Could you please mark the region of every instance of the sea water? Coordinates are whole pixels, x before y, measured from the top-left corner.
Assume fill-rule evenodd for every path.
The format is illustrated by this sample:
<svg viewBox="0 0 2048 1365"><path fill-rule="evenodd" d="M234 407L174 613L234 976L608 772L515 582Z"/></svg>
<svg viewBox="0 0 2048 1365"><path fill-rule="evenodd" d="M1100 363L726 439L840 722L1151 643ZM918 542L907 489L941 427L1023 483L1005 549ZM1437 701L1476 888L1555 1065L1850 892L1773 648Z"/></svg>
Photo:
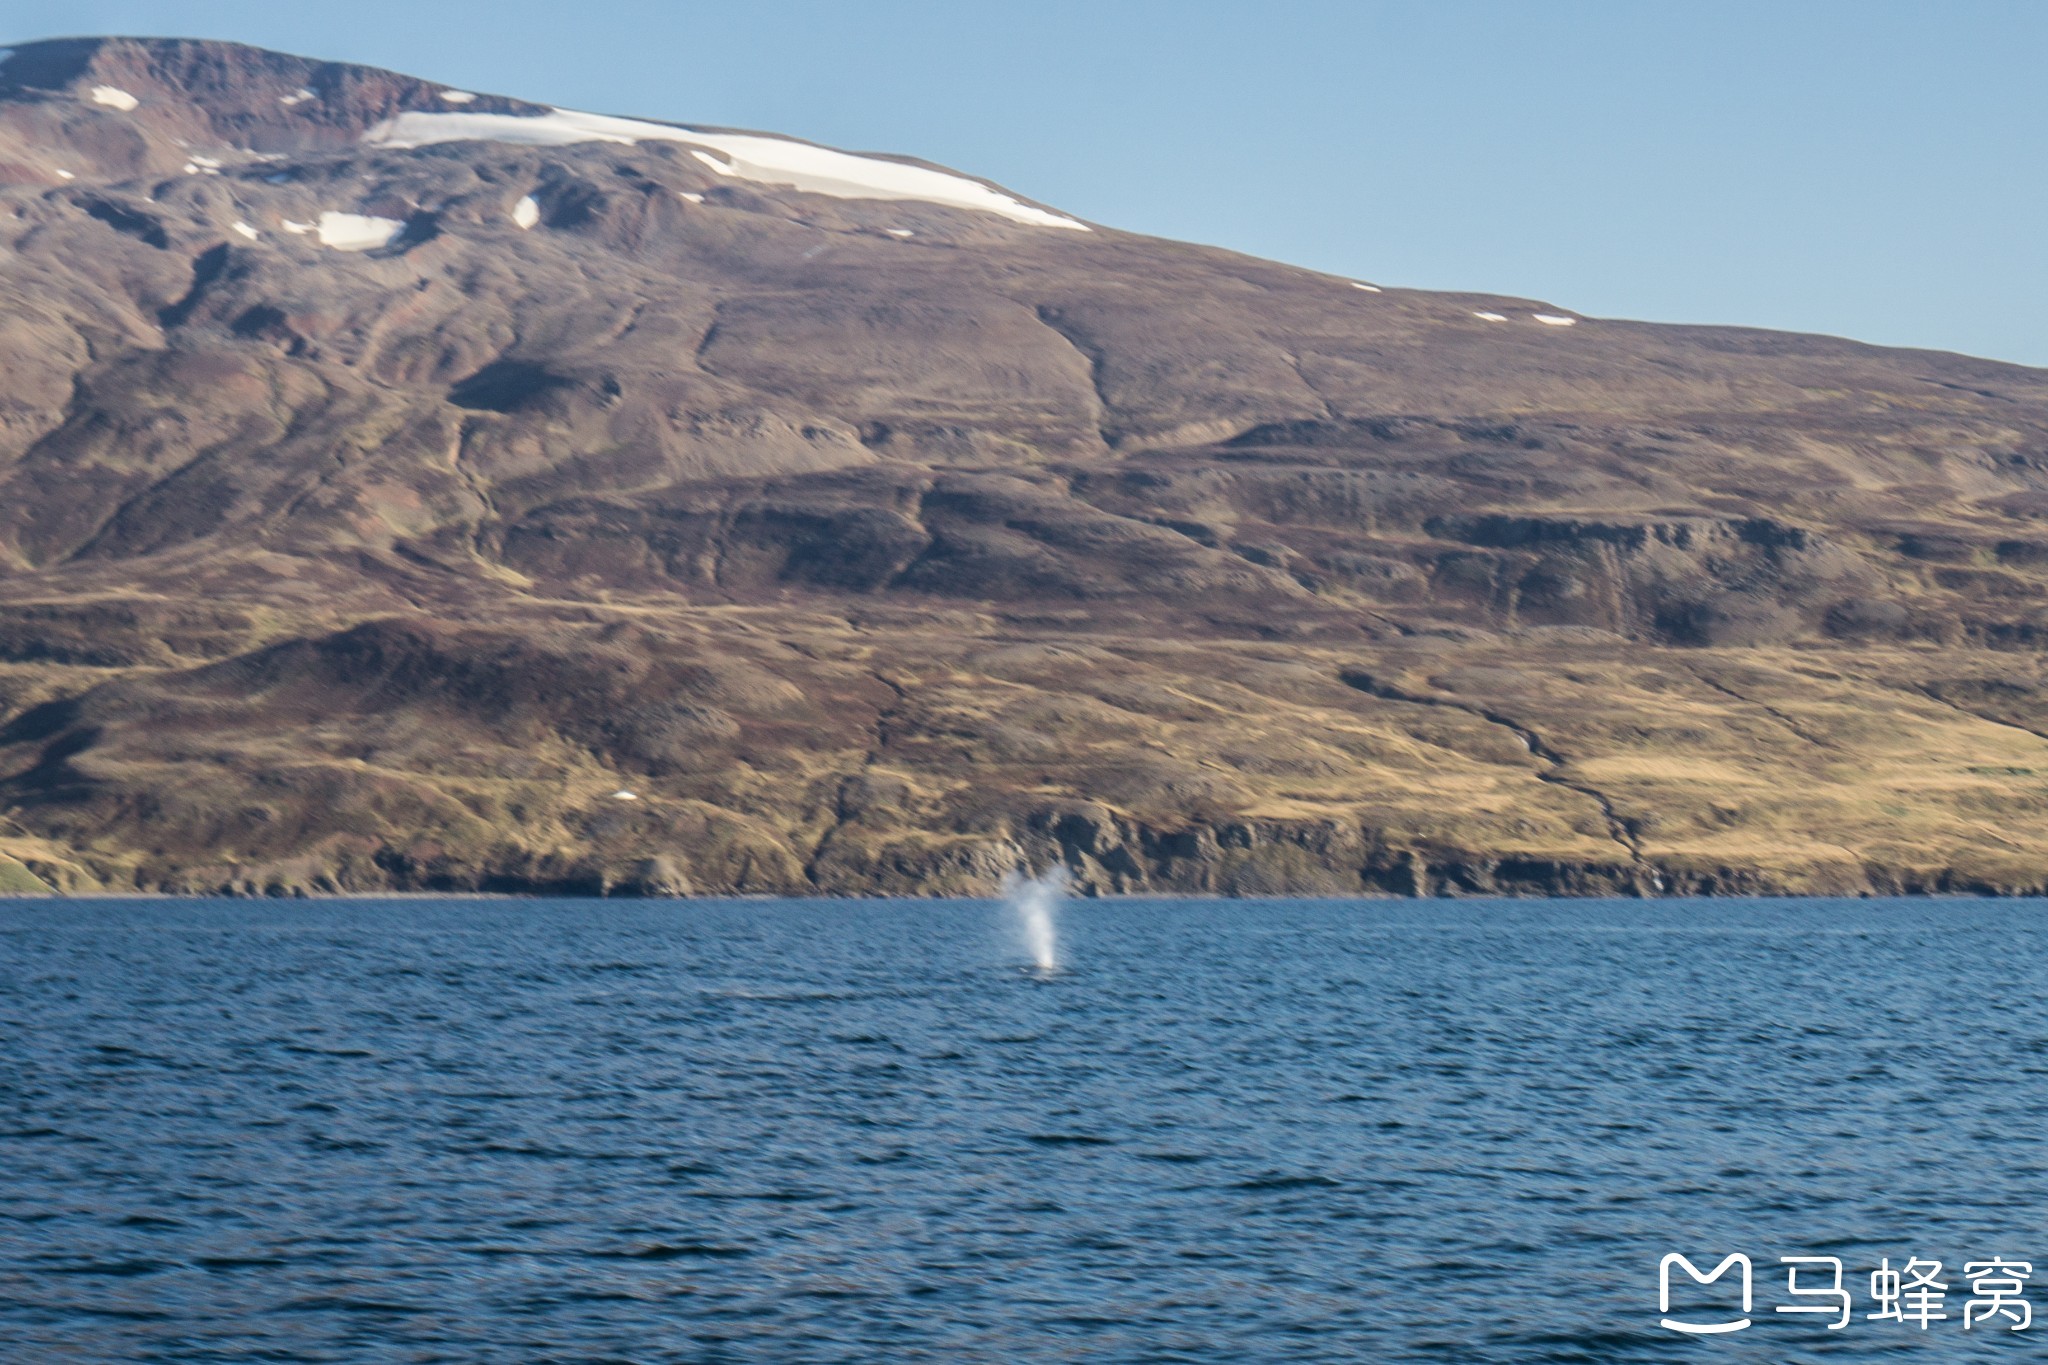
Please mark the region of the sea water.
<svg viewBox="0 0 2048 1365"><path fill-rule="evenodd" d="M1966 1315L1972 1265L1998 1258L2048 1268L2048 931L2041 902L1066 902L1055 974L1036 972L1002 903L405 901L316 903L0 902L0 1358L9 1361L1594 1361L1987 1359L2048 1335ZM1943 1319L1872 1319L1871 1271L1940 1260ZM1705 1272L1731 1253L1749 1258L1753 1306L1742 1312L1734 1270L1705 1287L1673 1275L1672 1254ZM1831 1257L1853 1302L1845 1327L1825 1294ZM1689 1337L1666 1320L1748 1328ZM1793 1295L1784 1257L1811 1257Z"/></svg>

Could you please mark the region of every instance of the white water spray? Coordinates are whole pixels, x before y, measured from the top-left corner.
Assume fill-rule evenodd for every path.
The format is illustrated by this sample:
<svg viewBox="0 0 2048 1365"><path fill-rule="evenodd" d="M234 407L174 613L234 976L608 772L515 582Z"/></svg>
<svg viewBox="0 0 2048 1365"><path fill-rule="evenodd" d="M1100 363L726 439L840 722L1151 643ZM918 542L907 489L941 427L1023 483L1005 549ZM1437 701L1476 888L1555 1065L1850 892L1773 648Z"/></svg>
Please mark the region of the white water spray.
<svg viewBox="0 0 2048 1365"><path fill-rule="evenodd" d="M1058 969L1058 958L1055 913L1069 881L1065 868L1055 867L1042 875L1029 878L1018 870L1005 874L1002 889L1005 902L1015 915L1027 949L1040 973L1050 973Z"/></svg>

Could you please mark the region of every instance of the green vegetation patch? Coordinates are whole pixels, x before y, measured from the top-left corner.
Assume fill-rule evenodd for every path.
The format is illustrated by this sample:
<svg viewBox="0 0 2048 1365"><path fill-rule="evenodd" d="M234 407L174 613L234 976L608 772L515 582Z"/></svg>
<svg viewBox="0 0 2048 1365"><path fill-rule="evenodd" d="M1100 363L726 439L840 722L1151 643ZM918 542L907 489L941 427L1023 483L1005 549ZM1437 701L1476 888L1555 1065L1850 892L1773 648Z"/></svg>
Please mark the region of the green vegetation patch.
<svg viewBox="0 0 2048 1365"><path fill-rule="evenodd" d="M36 876L26 867L17 861L4 855L0 855L0 895L54 895L53 889Z"/></svg>

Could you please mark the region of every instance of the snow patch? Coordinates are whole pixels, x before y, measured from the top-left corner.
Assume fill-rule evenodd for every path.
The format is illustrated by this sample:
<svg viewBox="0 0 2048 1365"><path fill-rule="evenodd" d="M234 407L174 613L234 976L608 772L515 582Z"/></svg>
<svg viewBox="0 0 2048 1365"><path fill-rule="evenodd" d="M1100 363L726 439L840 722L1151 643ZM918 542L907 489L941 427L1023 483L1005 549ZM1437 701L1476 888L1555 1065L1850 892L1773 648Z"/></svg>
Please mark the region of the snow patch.
<svg viewBox="0 0 2048 1365"><path fill-rule="evenodd" d="M1479 319L1496 322L1503 322L1507 320L1506 316L1497 312L1485 311L1474 311L1473 316Z"/></svg>
<svg viewBox="0 0 2048 1365"><path fill-rule="evenodd" d="M195 154L189 160L203 170L218 171L224 163L220 160Z"/></svg>
<svg viewBox="0 0 2048 1365"><path fill-rule="evenodd" d="M74 173L64 169L56 169L54 173L61 179L67 181L76 179Z"/></svg>
<svg viewBox="0 0 2048 1365"><path fill-rule="evenodd" d="M539 116L405 111L372 127L362 138L364 145L402 149L460 141L488 141L522 145L550 146L597 142L632 145L642 141L671 141L719 153L722 161L698 150L697 157L721 175L846 199L917 200L991 213L1028 225L1088 231L1088 226L1071 218L1025 204L982 183L951 173L767 136L717 133L632 119L557 109Z"/></svg>
<svg viewBox="0 0 2048 1365"><path fill-rule="evenodd" d="M1362 282L1352 281L1351 288L1373 293L1378 293L1383 292L1380 287Z"/></svg>
<svg viewBox="0 0 2048 1365"><path fill-rule="evenodd" d="M316 225L311 223L301 223L290 220L281 220L280 224L283 230L294 235L304 235L316 231Z"/></svg>
<svg viewBox="0 0 2048 1365"><path fill-rule="evenodd" d="M322 213L318 225L319 240L327 247L346 252L360 252L386 247L405 229L402 221L379 217L327 211Z"/></svg>
<svg viewBox="0 0 2048 1365"><path fill-rule="evenodd" d="M89 95L93 103L125 112L132 111L138 107L140 102L137 97L126 91L115 87L101 85L93 87Z"/></svg>
<svg viewBox="0 0 2048 1365"><path fill-rule="evenodd" d="M1540 313L1536 313L1531 315L1534 320L1542 324L1552 326L1567 327L1576 325L1578 320L1569 316Z"/></svg>
<svg viewBox="0 0 2048 1365"><path fill-rule="evenodd" d="M625 801L634 801L639 799L638 794L630 790L621 789L611 794L611 799Z"/></svg>
<svg viewBox="0 0 2048 1365"><path fill-rule="evenodd" d="M477 97L474 93L456 90L444 90L439 93L439 98L447 103L461 105L473 102Z"/></svg>
<svg viewBox="0 0 2048 1365"><path fill-rule="evenodd" d="M914 231L907 229L895 228L885 229L888 235L899 238L909 238L914 236Z"/></svg>
<svg viewBox="0 0 2048 1365"><path fill-rule="evenodd" d="M694 204L701 204L705 201L705 197L702 193L684 191L678 192L681 199Z"/></svg>
<svg viewBox="0 0 2048 1365"><path fill-rule="evenodd" d="M293 107L297 105L317 98L314 92L304 88L300 88L290 95L279 97L279 103L286 107Z"/></svg>
<svg viewBox="0 0 2048 1365"><path fill-rule="evenodd" d="M261 234L255 228L243 221L238 220L232 226L233 231L251 241L259 240Z"/></svg>
<svg viewBox="0 0 2048 1365"><path fill-rule="evenodd" d="M529 230L540 221L540 209L536 199L529 195L520 199L510 213L513 223L522 230Z"/></svg>

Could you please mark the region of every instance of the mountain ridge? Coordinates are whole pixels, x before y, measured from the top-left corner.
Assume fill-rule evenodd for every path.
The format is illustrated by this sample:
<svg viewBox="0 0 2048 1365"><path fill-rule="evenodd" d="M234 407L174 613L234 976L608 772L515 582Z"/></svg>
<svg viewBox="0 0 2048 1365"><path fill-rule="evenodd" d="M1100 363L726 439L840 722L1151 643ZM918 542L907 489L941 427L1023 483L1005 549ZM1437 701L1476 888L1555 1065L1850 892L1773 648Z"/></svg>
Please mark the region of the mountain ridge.
<svg viewBox="0 0 2048 1365"><path fill-rule="evenodd" d="M1086 224L950 169L753 133L587 116L377 71L192 40L71 40L17 47L0 68L0 854L65 890L559 889L724 892L988 891L1012 864L1064 862L1085 890L1286 893L2038 890L2048 885L2048 711L2038 657L2048 612L2048 371L1797 334L1600 320L1536 300L1398 289ZM424 146L365 144L381 125L428 131Z"/></svg>

